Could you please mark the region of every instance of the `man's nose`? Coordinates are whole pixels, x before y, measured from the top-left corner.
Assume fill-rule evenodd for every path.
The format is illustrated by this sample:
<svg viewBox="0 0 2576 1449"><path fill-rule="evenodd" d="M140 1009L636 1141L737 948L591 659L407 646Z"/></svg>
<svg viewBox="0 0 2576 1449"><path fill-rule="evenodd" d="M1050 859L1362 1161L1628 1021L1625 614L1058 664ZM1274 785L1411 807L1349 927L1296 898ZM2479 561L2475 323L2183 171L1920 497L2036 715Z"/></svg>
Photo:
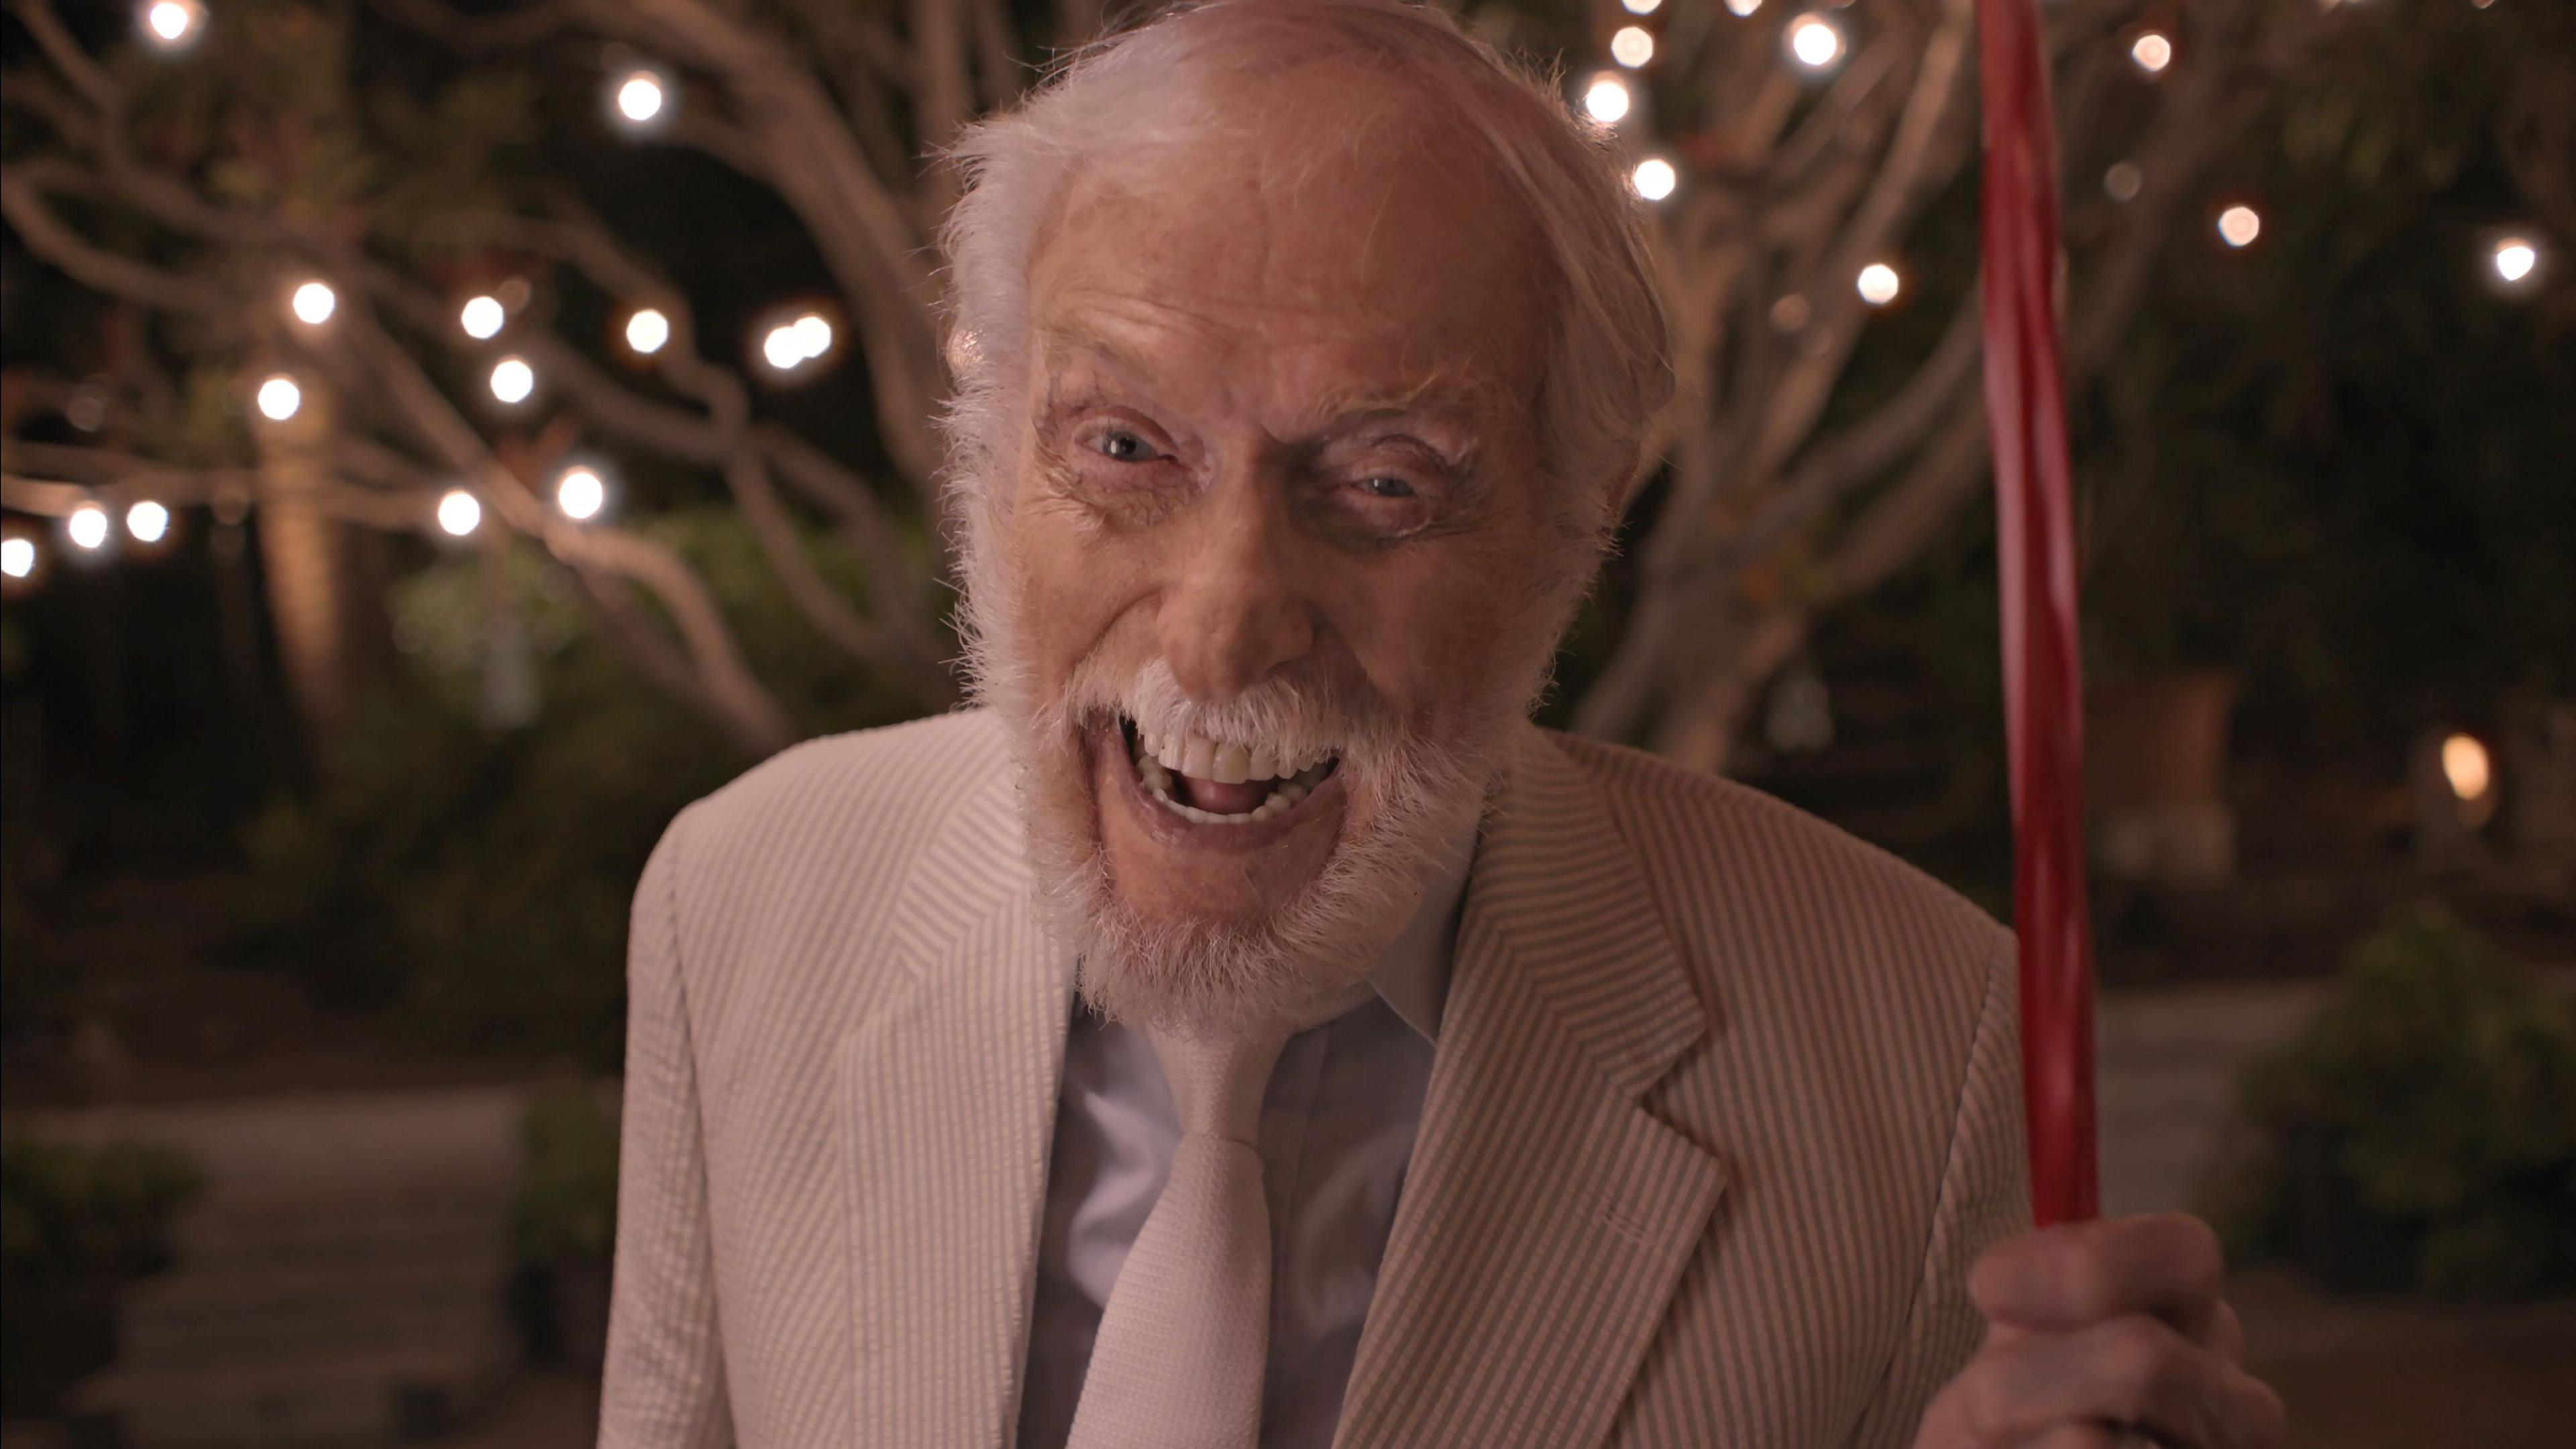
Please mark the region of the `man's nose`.
<svg viewBox="0 0 2576 1449"><path fill-rule="evenodd" d="M1314 616L1294 570L1289 520L1265 481L1238 475L1221 479L1197 505L1199 527L1189 530L1187 548L1161 612L1165 656L1181 689L1193 700L1223 699L1245 690L1282 665L1306 654L1314 646Z"/></svg>

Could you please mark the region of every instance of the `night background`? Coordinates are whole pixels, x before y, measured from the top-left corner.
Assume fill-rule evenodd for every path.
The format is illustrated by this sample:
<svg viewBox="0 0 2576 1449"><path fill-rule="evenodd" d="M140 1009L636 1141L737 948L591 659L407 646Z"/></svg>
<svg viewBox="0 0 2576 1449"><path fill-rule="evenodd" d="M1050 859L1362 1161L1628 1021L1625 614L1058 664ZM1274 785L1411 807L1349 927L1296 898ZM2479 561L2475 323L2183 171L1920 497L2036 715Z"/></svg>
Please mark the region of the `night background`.
<svg viewBox="0 0 2576 1449"><path fill-rule="evenodd" d="M0 932L5 932L6 1446L211 1443L586 1444L611 1229L627 895L675 811L791 741L951 708L959 694L930 420L944 381L933 236L956 184L932 153L1124 9L1080 0L534 0L11 2L0 24ZM2081 537L2107 1206L2201 1210L2229 1234L2255 1362L2289 1397L2299 1445L2539 1444L2576 1409L2576 7L2554 0L2050 0L2067 250L2066 368ZM1976 63L1966 0L1532 0L1459 6L1475 34L1561 70L1568 102L1608 128L1655 216L1683 380L1618 552L1569 641L1543 719L1744 779L1895 851L2009 920L2012 884L1991 494L1976 368Z"/></svg>

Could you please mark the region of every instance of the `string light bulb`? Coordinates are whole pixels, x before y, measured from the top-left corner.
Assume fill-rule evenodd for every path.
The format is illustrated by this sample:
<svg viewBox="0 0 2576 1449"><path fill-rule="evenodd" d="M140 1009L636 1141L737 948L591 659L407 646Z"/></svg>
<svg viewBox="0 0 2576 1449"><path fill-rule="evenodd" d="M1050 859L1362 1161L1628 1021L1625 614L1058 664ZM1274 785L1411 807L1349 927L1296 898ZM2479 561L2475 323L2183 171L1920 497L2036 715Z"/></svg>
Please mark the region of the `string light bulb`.
<svg viewBox="0 0 2576 1449"><path fill-rule="evenodd" d="M588 467L578 466L566 471L558 480L556 488L556 504L566 516L575 520L587 520L597 515L605 504L605 485L597 472Z"/></svg>
<svg viewBox="0 0 2576 1449"><path fill-rule="evenodd" d="M1653 35L1641 26L1629 25L1618 29L1611 38L1609 47L1612 57L1618 64L1633 69L1643 67L1654 57L1655 45Z"/></svg>
<svg viewBox="0 0 2576 1449"><path fill-rule="evenodd" d="M135 503L127 511L125 521L128 534L140 542L147 544L158 543L167 535L170 523L170 514L165 506L154 500L143 500Z"/></svg>
<svg viewBox="0 0 2576 1449"><path fill-rule="evenodd" d="M38 559L37 549L33 539L21 536L12 536L0 540L0 573L12 579L26 580L34 573Z"/></svg>
<svg viewBox="0 0 2576 1449"><path fill-rule="evenodd" d="M829 352L834 340L833 330L828 321L818 314L806 313L798 317L791 326L799 345L808 359L819 358Z"/></svg>
<svg viewBox="0 0 2576 1449"><path fill-rule="evenodd" d="M73 510L66 522L66 534L75 545L85 550L99 550L106 543L110 529L109 519L105 509L94 503L83 503Z"/></svg>
<svg viewBox="0 0 2576 1449"><path fill-rule="evenodd" d="M329 320L336 309L336 293L328 284L319 280L308 280L295 288L290 300L291 311L298 320L309 325L318 325Z"/></svg>
<svg viewBox="0 0 2576 1449"><path fill-rule="evenodd" d="M2498 240L2491 249L2490 264L2498 279L2509 287L2518 286L2531 280L2538 269L2540 254L2536 244L2522 236L2508 236Z"/></svg>
<svg viewBox="0 0 2576 1449"><path fill-rule="evenodd" d="M1639 162L1631 173L1632 186L1639 196L1648 201L1660 201L1669 197L1676 189L1678 177L1675 167L1663 157L1650 157Z"/></svg>
<svg viewBox="0 0 2576 1449"><path fill-rule="evenodd" d="M1623 6L1629 13L1643 16L1651 14L1660 8L1661 0L1623 0Z"/></svg>
<svg viewBox="0 0 2576 1449"><path fill-rule="evenodd" d="M804 347L793 324L772 327L764 337L762 345L763 357L771 367L782 372L795 370L808 359Z"/></svg>
<svg viewBox="0 0 2576 1449"><path fill-rule="evenodd" d="M1807 13L1792 21L1784 33L1785 44L1792 58L1809 70L1821 71L1835 64L1844 55L1845 41L1841 28L1825 16Z"/></svg>
<svg viewBox="0 0 2576 1449"><path fill-rule="evenodd" d="M203 7L194 0L152 0L140 8L139 19L144 36L153 47L167 53L174 53L192 46L201 33L204 14Z"/></svg>
<svg viewBox="0 0 2576 1449"><path fill-rule="evenodd" d="M442 496L436 510L436 519L440 528L448 535L461 538L473 533L481 521L482 509L475 497L464 489L451 489Z"/></svg>
<svg viewBox="0 0 2576 1449"><path fill-rule="evenodd" d="M1603 125L1615 125L1627 115L1631 107L1632 98L1626 83L1615 75L1606 72L1595 77L1584 92L1583 103L1585 113L1594 121Z"/></svg>
<svg viewBox="0 0 2576 1449"><path fill-rule="evenodd" d="M497 400L507 405L516 405L528 399L533 393L535 381L533 369L523 358L513 355L504 358L494 365L489 377L490 391Z"/></svg>
<svg viewBox="0 0 2576 1449"><path fill-rule="evenodd" d="M460 327L468 336L477 340L487 340L498 334L506 320L506 310L498 298L487 294L475 296L464 303L459 314Z"/></svg>
<svg viewBox="0 0 2576 1449"><path fill-rule="evenodd" d="M2493 784L2491 759L2485 745L2473 736L2456 732L2445 739L2441 748L2441 763L2444 774L2455 796L2463 802L2476 801L2487 795Z"/></svg>
<svg viewBox="0 0 2576 1449"><path fill-rule="evenodd" d="M620 70L611 78L608 97L611 119L621 128L631 133L646 133L669 123L675 111L678 97L675 83L658 68L648 65L634 65Z"/></svg>
<svg viewBox="0 0 2576 1449"><path fill-rule="evenodd" d="M656 353L668 343L671 335L671 326L668 317L657 309L645 306L629 316L624 329L624 337L628 346L638 354L649 355Z"/></svg>
<svg viewBox="0 0 2576 1449"><path fill-rule="evenodd" d="M2259 236L2262 226L2260 215L2251 207L2241 203L2228 207L2220 213L2216 225L2220 237L2229 247L2240 249L2251 245Z"/></svg>
<svg viewBox="0 0 2576 1449"><path fill-rule="evenodd" d="M283 422L295 417L301 406L301 389L293 379L283 374L271 376L262 382L255 395L256 406L262 415L272 421Z"/></svg>
<svg viewBox="0 0 2576 1449"><path fill-rule="evenodd" d="M1749 18L1760 9L1763 0L1725 0L1726 8L1733 14L1740 18Z"/></svg>
<svg viewBox="0 0 2576 1449"><path fill-rule="evenodd" d="M1872 262L1861 269L1856 278L1856 290L1865 303L1874 307L1883 307L1894 301L1901 291L1901 278L1893 266L1884 262Z"/></svg>
<svg viewBox="0 0 2576 1449"><path fill-rule="evenodd" d="M2160 32L2150 30L2138 35L2130 48L2130 55L2135 65L2142 71L2151 76L2161 73L2171 63L2174 53L2171 40Z"/></svg>

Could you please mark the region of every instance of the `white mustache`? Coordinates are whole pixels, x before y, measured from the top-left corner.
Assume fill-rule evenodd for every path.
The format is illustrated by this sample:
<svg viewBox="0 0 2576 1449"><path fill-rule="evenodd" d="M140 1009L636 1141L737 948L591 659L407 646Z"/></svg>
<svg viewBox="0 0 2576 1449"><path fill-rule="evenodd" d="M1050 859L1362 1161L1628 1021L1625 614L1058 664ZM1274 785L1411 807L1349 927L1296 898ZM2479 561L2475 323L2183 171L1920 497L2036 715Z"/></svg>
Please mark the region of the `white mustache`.
<svg viewBox="0 0 2576 1449"><path fill-rule="evenodd" d="M1283 759L1371 753L1391 744L1397 732L1383 710L1372 706L1356 708L1308 683L1284 677L1268 678L1225 701L1193 701L1183 692L1167 663L1157 658L1116 684L1084 677L1070 683L1063 709L1067 723L1111 713L1126 716L1148 737L1202 737L1210 740L1269 744Z"/></svg>

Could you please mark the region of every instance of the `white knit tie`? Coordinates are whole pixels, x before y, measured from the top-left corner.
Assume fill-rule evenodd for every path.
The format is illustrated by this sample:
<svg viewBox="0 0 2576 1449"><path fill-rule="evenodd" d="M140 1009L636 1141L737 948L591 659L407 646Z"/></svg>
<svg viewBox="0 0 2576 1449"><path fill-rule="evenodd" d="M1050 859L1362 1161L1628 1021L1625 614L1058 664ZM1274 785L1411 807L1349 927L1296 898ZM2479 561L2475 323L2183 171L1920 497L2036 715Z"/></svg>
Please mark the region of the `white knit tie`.
<svg viewBox="0 0 2576 1449"><path fill-rule="evenodd" d="M1272 1242L1255 1134L1266 1087L1290 1029L1260 1035L1192 1041L1147 1030L1173 1096L1181 1131L1165 1186L1135 1240L1105 1306L1068 1441L1068 1449L1252 1449L1258 1438L1267 1358Z"/></svg>

